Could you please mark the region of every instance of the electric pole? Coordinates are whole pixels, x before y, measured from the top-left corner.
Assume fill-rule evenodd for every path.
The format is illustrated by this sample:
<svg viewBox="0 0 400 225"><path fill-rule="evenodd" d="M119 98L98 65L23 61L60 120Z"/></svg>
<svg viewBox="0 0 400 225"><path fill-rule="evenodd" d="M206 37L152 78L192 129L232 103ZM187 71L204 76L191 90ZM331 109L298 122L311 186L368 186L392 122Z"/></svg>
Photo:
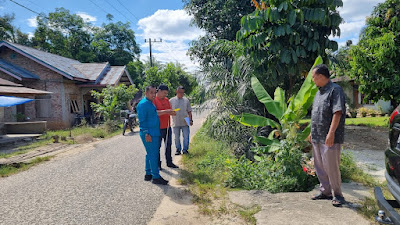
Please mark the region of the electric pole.
<svg viewBox="0 0 400 225"><path fill-rule="evenodd" d="M154 39L153 38L153 42L151 39L150 37L148 40L150 51L150 66L153 67L152 56L152 42L155 43L158 42L162 42L162 41L161 37L160 40L156 41L158 40ZM145 39L145 42L147 42L147 39Z"/></svg>

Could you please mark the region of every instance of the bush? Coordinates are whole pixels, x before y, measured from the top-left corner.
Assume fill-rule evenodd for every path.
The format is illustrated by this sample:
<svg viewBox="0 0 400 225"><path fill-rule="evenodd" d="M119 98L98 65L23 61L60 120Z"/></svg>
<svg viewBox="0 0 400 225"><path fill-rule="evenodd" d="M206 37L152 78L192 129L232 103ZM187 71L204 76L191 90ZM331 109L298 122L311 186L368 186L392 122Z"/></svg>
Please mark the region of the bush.
<svg viewBox="0 0 400 225"><path fill-rule="evenodd" d="M374 109L369 109L368 112L371 116L371 117L375 117L377 113Z"/></svg>
<svg viewBox="0 0 400 225"><path fill-rule="evenodd" d="M119 122L117 121L111 120L107 120L104 124L105 131L108 133L111 133L119 129L120 129Z"/></svg>
<svg viewBox="0 0 400 225"><path fill-rule="evenodd" d="M369 112L369 109L364 107L362 107L358 109L358 112L363 116L361 117L366 117L368 112Z"/></svg>

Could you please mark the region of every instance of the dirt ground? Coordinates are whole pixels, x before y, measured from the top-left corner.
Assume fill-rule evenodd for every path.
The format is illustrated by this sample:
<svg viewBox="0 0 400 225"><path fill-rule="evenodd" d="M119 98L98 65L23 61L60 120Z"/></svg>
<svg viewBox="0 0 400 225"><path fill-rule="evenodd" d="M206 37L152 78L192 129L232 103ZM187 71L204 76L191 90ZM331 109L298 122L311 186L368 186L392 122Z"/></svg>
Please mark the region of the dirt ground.
<svg viewBox="0 0 400 225"><path fill-rule="evenodd" d="M388 128L373 128L361 126L346 126L345 131L345 142L343 146L344 149L361 150L385 150L388 144Z"/></svg>

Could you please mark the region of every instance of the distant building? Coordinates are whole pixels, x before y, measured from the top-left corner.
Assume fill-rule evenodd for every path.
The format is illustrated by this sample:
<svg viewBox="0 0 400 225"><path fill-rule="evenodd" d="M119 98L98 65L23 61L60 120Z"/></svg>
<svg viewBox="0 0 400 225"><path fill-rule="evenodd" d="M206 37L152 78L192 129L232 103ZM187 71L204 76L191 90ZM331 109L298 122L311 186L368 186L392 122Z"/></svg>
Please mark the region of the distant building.
<svg viewBox="0 0 400 225"><path fill-rule="evenodd" d="M18 113L23 114L30 118L30 121L47 121L47 127L50 129L58 129L70 127L73 123L76 114L87 115L93 114L89 103L95 101L89 92L92 90L100 90L109 85L113 86L123 83L127 85L133 84L125 66L110 66L109 62L99 63L82 63L76 60L49 53L25 46L4 41L0 41L0 77L4 83L9 82L15 83L12 85L6 85L0 86L0 95L9 95L33 98L35 101L17 106L5 108L3 114L3 122L12 122L16 121L15 115ZM6 89L11 87L35 89L38 93L23 93L24 91L20 89L21 93L7 94Z"/></svg>

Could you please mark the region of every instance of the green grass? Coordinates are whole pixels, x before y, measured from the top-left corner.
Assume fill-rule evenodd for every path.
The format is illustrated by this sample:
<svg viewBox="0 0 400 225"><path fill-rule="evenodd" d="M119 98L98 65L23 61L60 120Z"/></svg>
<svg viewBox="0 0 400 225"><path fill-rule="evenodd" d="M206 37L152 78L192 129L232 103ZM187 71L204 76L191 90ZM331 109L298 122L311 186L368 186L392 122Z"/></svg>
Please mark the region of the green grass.
<svg viewBox="0 0 400 225"><path fill-rule="evenodd" d="M346 118L345 124L348 125L366 126L373 127L388 127L389 121L389 117L385 116L386 117L371 117L351 118ZM310 119L304 119L299 122L301 123L309 123L310 121Z"/></svg>
<svg viewBox="0 0 400 225"><path fill-rule="evenodd" d="M6 165L0 166L0 177L5 177L27 170L33 166L43 162L46 161L48 161L52 158L49 156L45 156L47 157L37 157L30 162L28 163L21 163L10 165Z"/></svg>

